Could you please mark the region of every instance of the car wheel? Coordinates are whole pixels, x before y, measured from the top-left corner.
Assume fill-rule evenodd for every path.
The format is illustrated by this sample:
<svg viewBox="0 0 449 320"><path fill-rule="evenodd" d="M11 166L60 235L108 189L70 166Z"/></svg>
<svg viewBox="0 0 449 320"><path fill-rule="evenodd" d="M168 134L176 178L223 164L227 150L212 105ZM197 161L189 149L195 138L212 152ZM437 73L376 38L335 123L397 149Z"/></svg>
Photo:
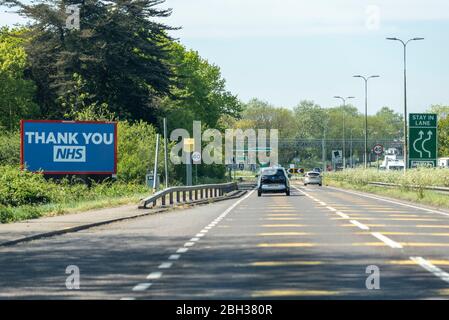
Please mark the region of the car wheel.
<svg viewBox="0 0 449 320"><path fill-rule="evenodd" d="M286 192L286 196L290 196L290 190L287 190Z"/></svg>
<svg viewBox="0 0 449 320"><path fill-rule="evenodd" d="M306 182L305 184L304 182L304 186L307 186Z"/></svg>
<svg viewBox="0 0 449 320"><path fill-rule="evenodd" d="M322 187L322 184L319 184L320 187Z"/></svg>
<svg viewBox="0 0 449 320"><path fill-rule="evenodd" d="M261 197L262 193L261 191L258 191L258 197Z"/></svg>

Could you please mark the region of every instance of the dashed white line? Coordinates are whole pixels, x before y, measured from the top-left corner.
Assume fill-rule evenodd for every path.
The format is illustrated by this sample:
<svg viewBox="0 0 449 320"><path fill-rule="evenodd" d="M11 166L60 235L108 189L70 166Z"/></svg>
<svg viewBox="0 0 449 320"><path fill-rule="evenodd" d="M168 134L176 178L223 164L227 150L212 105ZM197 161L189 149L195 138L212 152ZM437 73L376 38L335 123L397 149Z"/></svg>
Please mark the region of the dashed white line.
<svg viewBox="0 0 449 320"><path fill-rule="evenodd" d="M152 284L153 283L141 283L137 285L131 290L136 291L144 291L148 289Z"/></svg>
<svg viewBox="0 0 449 320"><path fill-rule="evenodd" d="M410 257L411 260L418 264L422 267L436 276L442 280L449 283L449 273L448 273L437 267L425 259L421 257Z"/></svg>
<svg viewBox="0 0 449 320"><path fill-rule="evenodd" d="M162 272L154 272L150 273L147 277L148 280L155 280L160 278L163 274Z"/></svg>
<svg viewBox="0 0 449 320"><path fill-rule="evenodd" d="M338 210L332 207L327 206L326 208L331 211L335 212Z"/></svg>
<svg viewBox="0 0 449 320"><path fill-rule="evenodd" d="M172 267L173 263L171 262L165 262L161 264L160 264L158 268L161 269L168 269Z"/></svg>
<svg viewBox="0 0 449 320"><path fill-rule="evenodd" d="M196 237L191 239L190 238L190 242L196 242L200 240L200 238Z"/></svg>
<svg viewBox="0 0 449 320"><path fill-rule="evenodd" d="M363 230L368 230L371 229L367 226L355 220L350 220L350 223L358 227Z"/></svg>
<svg viewBox="0 0 449 320"><path fill-rule="evenodd" d="M175 252L178 253L185 253L190 249L186 248L180 248Z"/></svg>
<svg viewBox="0 0 449 320"><path fill-rule="evenodd" d="M195 245L195 243L193 242L187 242L183 245L186 247L191 247Z"/></svg>
<svg viewBox="0 0 449 320"><path fill-rule="evenodd" d="M381 234L381 233L374 232L370 233L375 237L383 242L392 248L397 249L402 249L403 247L402 245Z"/></svg>
<svg viewBox="0 0 449 320"><path fill-rule="evenodd" d="M350 219L350 217L346 214L343 213L339 211L337 211L336 214L345 219Z"/></svg>
<svg viewBox="0 0 449 320"><path fill-rule="evenodd" d="M196 237L200 237L200 238L205 236L206 235L202 232L197 234L196 233Z"/></svg>
<svg viewBox="0 0 449 320"><path fill-rule="evenodd" d="M171 260L180 260L178 259L182 256L179 254L172 254L174 255L170 255L168 259Z"/></svg>

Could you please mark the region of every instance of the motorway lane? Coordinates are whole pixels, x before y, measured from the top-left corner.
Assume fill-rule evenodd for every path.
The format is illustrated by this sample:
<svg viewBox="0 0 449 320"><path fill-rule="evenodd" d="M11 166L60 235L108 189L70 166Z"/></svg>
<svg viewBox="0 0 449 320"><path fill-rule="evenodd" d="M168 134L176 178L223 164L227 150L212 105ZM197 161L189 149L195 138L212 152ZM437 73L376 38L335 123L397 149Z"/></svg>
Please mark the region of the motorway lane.
<svg viewBox="0 0 449 320"><path fill-rule="evenodd" d="M239 298L312 299L416 299L449 298L449 284L446 280L444 270L449 271L449 217L328 188L300 187L289 197L282 195L266 195L260 198L252 192L246 199L233 200L114 224L81 232L0 249L0 298L54 298L155 299L235 299ZM65 288L65 267L70 264L79 265L81 273L81 290L71 291ZM365 283L368 276L366 268L373 265L381 269L380 290L367 290Z"/></svg>

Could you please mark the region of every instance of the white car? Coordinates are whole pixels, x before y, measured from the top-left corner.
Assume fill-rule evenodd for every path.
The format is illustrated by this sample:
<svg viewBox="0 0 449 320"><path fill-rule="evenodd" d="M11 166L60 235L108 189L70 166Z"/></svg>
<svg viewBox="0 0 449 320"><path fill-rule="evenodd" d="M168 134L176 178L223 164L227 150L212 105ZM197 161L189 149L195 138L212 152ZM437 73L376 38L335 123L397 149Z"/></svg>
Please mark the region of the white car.
<svg viewBox="0 0 449 320"><path fill-rule="evenodd" d="M320 173L318 172L310 171L312 172L308 172L305 174L304 183L305 186L313 184L317 185L322 186L322 177Z"/></svg>

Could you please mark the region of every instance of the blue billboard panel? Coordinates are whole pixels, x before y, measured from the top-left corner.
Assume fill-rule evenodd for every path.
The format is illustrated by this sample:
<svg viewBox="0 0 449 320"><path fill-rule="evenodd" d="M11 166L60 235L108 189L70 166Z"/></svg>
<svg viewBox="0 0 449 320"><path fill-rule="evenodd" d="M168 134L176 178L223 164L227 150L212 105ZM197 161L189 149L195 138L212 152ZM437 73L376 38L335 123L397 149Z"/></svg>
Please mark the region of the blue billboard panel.
<svg viewBox="0 0 449 320"><path fill-rule="evenodd" d="M22 167L34 172L41 171L47 174L116 174L117 160L117 124L113 122L83 122L24 120L21 124L21 159Z"/></svg>

